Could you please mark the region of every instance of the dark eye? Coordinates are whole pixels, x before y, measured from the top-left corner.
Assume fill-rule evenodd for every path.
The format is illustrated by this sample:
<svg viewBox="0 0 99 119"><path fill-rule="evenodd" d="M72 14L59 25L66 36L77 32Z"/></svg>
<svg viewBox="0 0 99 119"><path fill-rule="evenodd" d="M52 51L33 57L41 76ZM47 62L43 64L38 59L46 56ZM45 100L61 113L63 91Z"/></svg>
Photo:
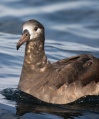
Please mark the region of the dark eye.
<svg viewBox="0 0 99 119"><path fill-rule="evenodd" d="M37 29L39 28L35 27L34 30L37 31Z"/></svg>
<svg viewBox="0 0 99 119"><path fill-rule="evenodd" d="M28 34L25 35L28 36Z"/></svg>

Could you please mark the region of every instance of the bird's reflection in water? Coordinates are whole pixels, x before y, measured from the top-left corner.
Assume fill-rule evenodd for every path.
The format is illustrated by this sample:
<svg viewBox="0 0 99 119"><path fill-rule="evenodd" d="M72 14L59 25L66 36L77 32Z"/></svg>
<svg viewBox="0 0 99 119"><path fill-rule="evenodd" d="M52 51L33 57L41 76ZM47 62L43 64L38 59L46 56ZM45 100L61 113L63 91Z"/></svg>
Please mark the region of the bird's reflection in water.
<svg viewBox="0 0 99 119"><path fill-rule="evenodd" d="M54 115L60 117L64 119L74 119L75 117L77 118L78 116L78 118L84 115L84 117L86 113L90 115L90 113L97 113L95 112L99 113L99 104L96 100L96 98L98 99L99 97L93 96L94 97L90 96L86 96L88 97L84 97L72 103L64 105L54 105L43 102L37 103L28 103L28 101L24 103L25 102L17 103L16 110L16 114L21 116L27 114L28 114L29 117L30 113L41 114L49 114ZM31 99L32 101L32 96ZM83 104L82 102L83 100ZM33 99L34 101L34 98Z"/></svg>
<svg viewBox="0 0 99 119"><path fill-rule="evenodd" d="M85 116L87 114L88 116L88 114L92 116L95 116L95 113L98 113L99 115L99 96L89 96L83 97L79 99L72 103L64 105L54 105L46 103L30 95L16 89L8 88L9 89L5 89L1 91L1 94L8 100L15 101L17 103L16 110L16 114L22 116L22 115L24 116L28 115L31 119L31 115L29 114L44 114L48 115L49 114L57 116L64 119L74 119L78 117L79 118L81 116Z"/></svg>
<svg viewBox="0 0 99 119"><path fill-rule="evenodd" d="M44 113L56 115L56 116L61 117L65 119L69 119L67 118L72 119L74 118L72 117L75 117L82 116L82 115L81 111L78 111L74 110L61 107L54 106L50 106L38 105L33 104L35 105L33 105L21 103L22 104L18 104L16 107L16 114L22 116L28 113L28 114L33 113L39 114Z"/></svg>

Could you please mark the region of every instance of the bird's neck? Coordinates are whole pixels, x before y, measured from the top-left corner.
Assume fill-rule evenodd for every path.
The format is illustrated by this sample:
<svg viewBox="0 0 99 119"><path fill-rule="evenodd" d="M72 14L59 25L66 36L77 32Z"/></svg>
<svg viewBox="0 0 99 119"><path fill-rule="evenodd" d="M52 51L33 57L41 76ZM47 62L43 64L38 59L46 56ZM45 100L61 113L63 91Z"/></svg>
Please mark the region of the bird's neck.
<svg viewBox="0 0 99 119"><path fill-rule="evenodd" d="M42 39L37 39L33 40L32 42L32 40L26 43L25 55L24 64L24 65L30 67L28 68L32 70L37 69L42 69L43 71L43 68L47 66L48 65L50 65L50 63L47 59L46 54L45 56L44 45L44 40Z"/></svg>

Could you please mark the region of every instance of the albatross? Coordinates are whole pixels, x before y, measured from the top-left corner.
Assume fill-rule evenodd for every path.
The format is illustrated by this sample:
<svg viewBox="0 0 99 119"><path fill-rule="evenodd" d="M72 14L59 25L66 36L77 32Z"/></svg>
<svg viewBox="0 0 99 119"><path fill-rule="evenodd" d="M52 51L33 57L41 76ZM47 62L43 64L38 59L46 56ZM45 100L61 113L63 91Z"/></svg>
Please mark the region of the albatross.
<svg viewBox="0 0 99 119"><path fill-rule="evenodd" d="M26 42L25 53L22 71L21 73L20 80L18 85L18 89L35 97L43 101L48 103L59 104L66 104L74 101L84 96L91 95L98 95L99 93L99 58L97 58L93 56L88 54L84 54L75 56L68 58L63 59L56 62L52 63L48 60L44 49L45 33L44 26L39 22L36 20L32 19L27 21L23 24L23 31L22 36L19 41L18 41L16 46L17 50L21 47L20 46Z"/></svg>

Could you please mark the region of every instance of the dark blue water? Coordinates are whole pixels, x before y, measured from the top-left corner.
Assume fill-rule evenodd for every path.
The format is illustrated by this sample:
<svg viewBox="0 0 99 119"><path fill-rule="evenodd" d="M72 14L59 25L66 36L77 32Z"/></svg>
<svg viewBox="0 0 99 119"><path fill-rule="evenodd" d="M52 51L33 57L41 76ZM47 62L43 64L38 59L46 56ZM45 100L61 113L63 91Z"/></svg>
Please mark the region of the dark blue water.
<svg viewBox="0 0 99 119"><path fill-rule="evenodd" d="M24 54L24 45L18 52L16 49L16 44L19 39L21 35L22 25L23 22L30 19L35 19L41 22L44 26L46 30L46 36L45 47L46 53L50 61L53 62L63 58L85 53L92 54L97 57L99 57L99 0L52 0L54 1L48 0L11 0L1 0L0 3L0 91L1 91L7 88L17 88L22 66ZM17 104L17 100L11 98L10 100L4 96L0 94L0 119L8 119L7 117L11 118L30 119L79 119L77 118L84 119L99 119L99 110L98 97L94 97L94 103L88 100L87 107L85 102L81 105L76 104L68 106L57 107L34 104L31 106L26 104L20 103L22 104Z"/></svg>

